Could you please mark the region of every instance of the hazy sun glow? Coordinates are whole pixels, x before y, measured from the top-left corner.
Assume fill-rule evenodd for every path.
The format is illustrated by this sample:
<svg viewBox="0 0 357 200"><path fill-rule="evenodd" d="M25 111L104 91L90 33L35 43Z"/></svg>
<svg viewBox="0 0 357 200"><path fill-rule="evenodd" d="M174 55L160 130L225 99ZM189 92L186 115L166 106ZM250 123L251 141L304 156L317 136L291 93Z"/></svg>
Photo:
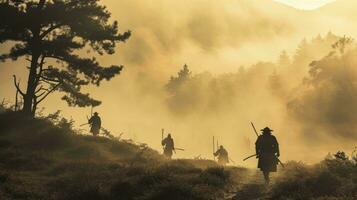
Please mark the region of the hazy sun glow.
<svg viewBox="0 0 357 200"><path fill-rule="evenodd" d="M336 0L276 0L274 1L280 2L287 5L300 9L309 10L317 9L318 8L334 1Z"/></svg>

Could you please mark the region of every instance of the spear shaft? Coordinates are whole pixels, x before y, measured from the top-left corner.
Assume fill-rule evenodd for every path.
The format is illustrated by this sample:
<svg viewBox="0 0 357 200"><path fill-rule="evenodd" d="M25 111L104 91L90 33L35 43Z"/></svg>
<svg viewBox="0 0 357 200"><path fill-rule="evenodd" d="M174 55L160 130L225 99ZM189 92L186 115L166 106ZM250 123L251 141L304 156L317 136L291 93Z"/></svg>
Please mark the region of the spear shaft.
<svg viewBox="0 0 357 200"><path fill-rule="evenodd" d="M258 138L259 136L259 135L252 121L251 124L255 133Z"/></svg>
<svg viewBox="0 0 357 200"><path fill-rule="evenodd" d="M215 139L213 135L213 156L215 152ZM215 157L214 155L214 159L215 161Z"/></svg>

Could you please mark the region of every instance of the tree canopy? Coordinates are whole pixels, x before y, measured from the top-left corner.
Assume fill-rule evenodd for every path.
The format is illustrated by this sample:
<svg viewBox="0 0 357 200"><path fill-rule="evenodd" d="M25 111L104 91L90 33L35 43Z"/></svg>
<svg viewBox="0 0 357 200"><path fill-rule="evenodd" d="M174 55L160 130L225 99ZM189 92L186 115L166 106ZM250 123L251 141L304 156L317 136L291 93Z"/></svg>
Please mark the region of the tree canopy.
<svg viewBox="0 0 357 200"><path fill-rule="evenodd" d="M100 104L100 101L93 99L87 94L81 92L81 87L90 84L98 86L104 80L109 80L120 73L123 67L121 65L103 66L97 61L95 57L81 57L84 48L92 53L96 53L100 55L109 54L115 54L116 43L126 41L131 35L130 30L119 34L118 21L110 22L110 13L105 6L100 5L98 0L0 0L0 43L11 41L12 46L9 52L0 55L0 60L5 61L8 59L16 60L21 57L25 57L30 62L27 87L26 91L21 90L19 84L14 75L14 82L17 89L23 97L24 101L23 112L34 115L38 104L44 100L48 95L54 91L64 92L65 94L62 98L71 106L96 106Z"/></svg>

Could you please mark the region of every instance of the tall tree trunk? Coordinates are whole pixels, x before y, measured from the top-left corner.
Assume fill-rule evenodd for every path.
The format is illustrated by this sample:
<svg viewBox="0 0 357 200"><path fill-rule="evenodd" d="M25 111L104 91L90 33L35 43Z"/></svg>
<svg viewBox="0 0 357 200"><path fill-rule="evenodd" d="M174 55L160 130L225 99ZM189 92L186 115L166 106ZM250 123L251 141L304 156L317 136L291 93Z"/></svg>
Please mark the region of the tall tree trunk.
<svg viewBox="0 0 357 200"><path fill-rule="evenodd" d="M30 45L31 47L31 54L32 54L30 70L29 72L27 88L26 93L24 97L24 101L23 112L27 115L32 117L36 116L33 108L34 104L35 92L38 82L36 81L37 77L38 60L39 60L41 54L40 52L41 46L41 42L40 35L41 25L36 23L31 31L33 35L33 37ZM45 4L45 0L40 0L37 9L37 17L41 16L40 15L41 10Z"/></svg>
<svg viewBox="0 0 357 200"><path fill-rule="evenodd" d="M34 53L32 56L31 64L28 79L26 94L25 93L24 101L23 112L27 115L34 117L33 106L33 101L35 93L36 87L36 79L37 75L36 70L37 72L38 61L39 57L37 53Z"/></svg>

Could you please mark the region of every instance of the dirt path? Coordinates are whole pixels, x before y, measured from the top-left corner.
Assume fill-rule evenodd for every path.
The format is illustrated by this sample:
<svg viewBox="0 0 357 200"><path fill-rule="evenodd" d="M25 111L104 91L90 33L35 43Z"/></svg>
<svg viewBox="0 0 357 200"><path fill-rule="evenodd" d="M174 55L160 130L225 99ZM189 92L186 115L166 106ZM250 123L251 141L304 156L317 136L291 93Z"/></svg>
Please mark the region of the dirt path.
<svg viewBox="0 0 357 200"><path fill-rule="evenodd" d="M238 185L230 192L226 194L225 199L226 200L255 200L262 199L262 197L266 195L267 189L265 185L260 171L252 169L248 169L246 173L243 175L237 175L237 181Z"/></svg>

